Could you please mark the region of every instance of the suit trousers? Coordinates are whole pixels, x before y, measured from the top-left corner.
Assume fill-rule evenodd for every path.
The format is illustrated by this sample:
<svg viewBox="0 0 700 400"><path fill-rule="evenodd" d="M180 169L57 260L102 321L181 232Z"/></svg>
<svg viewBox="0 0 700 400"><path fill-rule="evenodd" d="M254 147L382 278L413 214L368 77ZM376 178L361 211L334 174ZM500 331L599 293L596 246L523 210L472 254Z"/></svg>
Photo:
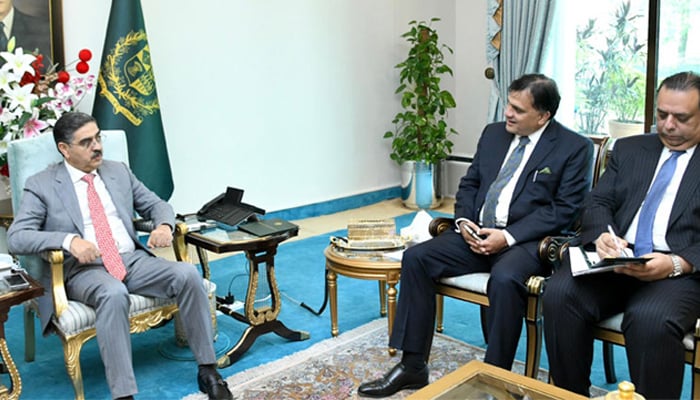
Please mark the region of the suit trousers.
<svg viewBox="0 0 700 400"><path fill-rule="evenodd" d="M700 281L696 273L647 283L628 276L612 272L576 277L571 276L569 261L565 259L561 269L550 278L544 293L543 303L545 340L552 379L555 385L589 397L591 364L593 357L593 340L592 328L595 323L618 313L624 312L622 327L631 380L635 384L637 392L648 398L679 398L681 394L684 368L684 348L682 341L685 334L691 330L700 312Z"/></svg>
<svg viewBox="0 0 700 400"><path fill-rule="evenodd" d="M491 272L487 290L490 304L487 315L489 341L485 358L485 362L510 370L514 358L521 332L527 299L527 289L525 283L530 275L546 273L536 256L537 242L517 244L491 256L478 255L472 252L460 234L450 230L437 237L407 249L403 255L397 311L389 344L396 349L424 354L427 361L432 341L435 319L435 284L441 278L479 272Z"/></svg>
<svg viewBox="0 0 700 400"><path fill-rule="evenodd" d="M129 293L155 297L176 299L184 325L190 348L199 364L216 364L208 297L202 282L202 276L192 264L175 262L152 256L141 249L134 252L121 254L128 272L123 283L109 274L101 264L74 265L67 271L66 288L68 297L85 303L95 308L96 314L96 335L100 352L105 368L106 377L113 398L136 394L137 390L132 364L131 345L128 316L129 310Z"/></svg>

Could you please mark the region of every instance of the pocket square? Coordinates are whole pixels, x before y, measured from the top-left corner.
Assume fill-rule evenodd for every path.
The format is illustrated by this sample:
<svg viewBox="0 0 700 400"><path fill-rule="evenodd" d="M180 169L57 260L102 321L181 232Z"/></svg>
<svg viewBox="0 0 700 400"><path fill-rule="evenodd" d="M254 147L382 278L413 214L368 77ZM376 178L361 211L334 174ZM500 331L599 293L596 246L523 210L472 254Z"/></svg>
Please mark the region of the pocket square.
<svg viewBox="0 0 700 400"><path fill-rule="evenodd" d="M537 170L538 174L550 174L552 173L549 167L545 167L538 171Z"/></svg>

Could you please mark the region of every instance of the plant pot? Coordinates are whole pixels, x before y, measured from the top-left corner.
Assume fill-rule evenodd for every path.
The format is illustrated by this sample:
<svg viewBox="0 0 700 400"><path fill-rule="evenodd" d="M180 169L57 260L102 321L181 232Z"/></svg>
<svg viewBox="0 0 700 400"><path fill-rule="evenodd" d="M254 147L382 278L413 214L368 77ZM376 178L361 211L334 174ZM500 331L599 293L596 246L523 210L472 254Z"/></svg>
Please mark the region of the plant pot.
<svg viewBox="0 0 700 400"><path fill-rule="evenodd" d="M444 161L437 164L431 164L421 161L407 161L401 164L401 198L404 206L413 209L429 209L439 207L442 201L442 188L441 181L444 174Z"/></svg>
<svg viewBox="0 0 700 400"><path fill-rule="evenodd" d="M641 122L623 122L615 120L609 120L609 133L612 138L619 138L636 135L644 133L644 124Z"/></svg>

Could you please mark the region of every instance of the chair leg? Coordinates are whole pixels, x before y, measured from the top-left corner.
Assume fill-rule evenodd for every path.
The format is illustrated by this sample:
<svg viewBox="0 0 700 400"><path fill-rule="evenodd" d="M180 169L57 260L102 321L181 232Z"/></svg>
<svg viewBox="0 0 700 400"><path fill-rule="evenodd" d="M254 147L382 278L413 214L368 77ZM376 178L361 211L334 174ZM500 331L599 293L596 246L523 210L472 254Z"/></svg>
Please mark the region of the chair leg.
<svg viewBox="0 0 700 400"><path fill-rule="evenodd" d="M482 332L484 339L485 343L488 344L488 332L487 311L487 307L485 306L480 306L480 316Z"/></svg>
<svg viewBox="0 0 700 400"><path fill-rule="evenodd" d="M437 293L436 298L436 330L438 333L442 333L444 329L443 320L444 296Z"/></svg>
<svg viewBox="0 0 700 400"><path fill-rule="evenodd" d="M26 362L31 362L35 360L35 313L30 304L24 304L24 319L25 341L25 358L24 356Z"/></svg>
<svg viewBox="0 0 700 400"><path fill-rule="evenodd" d="M541 354L542 342L542 320L541 318L533 320L526 318L526 340L527 338L526 356L525 375L535 379L538 377Z"/></svg>
<svg viewBox="0 0 700 400"><path fill-rule="evenodd" d="M80 362L80 353L83 343L83 339L79 337L75 338L69 339L64 339L63 342L64 358L66 369L73 386L76 400L85 400L84 394L82 374Z"/></svg>
<svg viewBox="0 0 700 400"><path fill-rule="evenodd" d="M611 384L617 382L614 363L614 354L613 345L608 342L602 342L603 350L603 358L606 380L607 383Z"/></svg>

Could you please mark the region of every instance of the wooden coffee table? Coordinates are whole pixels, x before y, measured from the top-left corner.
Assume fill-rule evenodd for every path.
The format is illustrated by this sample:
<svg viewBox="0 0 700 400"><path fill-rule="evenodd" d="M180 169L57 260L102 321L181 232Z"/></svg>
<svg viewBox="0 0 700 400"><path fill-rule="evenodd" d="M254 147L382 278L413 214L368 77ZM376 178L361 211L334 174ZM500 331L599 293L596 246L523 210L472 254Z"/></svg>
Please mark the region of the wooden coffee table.
<svg viewBox="0 0 700 400"><path fill-rule="evenodd" d="M487 364L477 360L473 360L458 369L410 395L408 399L420 400L431 399L467 399L478 398L515 399L526 398L547 400L552 399L583 400L588 398L554 386L538 380Z"/></svg>
<svg viewBox="0 0 700 400"><path fill-rule="evenodd" d="M339 333L338 324L337 297L337 274L353 278L379 281L380 305L380 312L382 316L387 315L388 307L388 333L391 334L395 313L397 296L398 292L396 286L399 282L401 266L400 261L386 257L387 252L351 251L330 245L324 251L327 272L326 279L330 301L331 325L331 335L336 337ZM395 355L396 349L389 349L390 354Z"/></svg>

